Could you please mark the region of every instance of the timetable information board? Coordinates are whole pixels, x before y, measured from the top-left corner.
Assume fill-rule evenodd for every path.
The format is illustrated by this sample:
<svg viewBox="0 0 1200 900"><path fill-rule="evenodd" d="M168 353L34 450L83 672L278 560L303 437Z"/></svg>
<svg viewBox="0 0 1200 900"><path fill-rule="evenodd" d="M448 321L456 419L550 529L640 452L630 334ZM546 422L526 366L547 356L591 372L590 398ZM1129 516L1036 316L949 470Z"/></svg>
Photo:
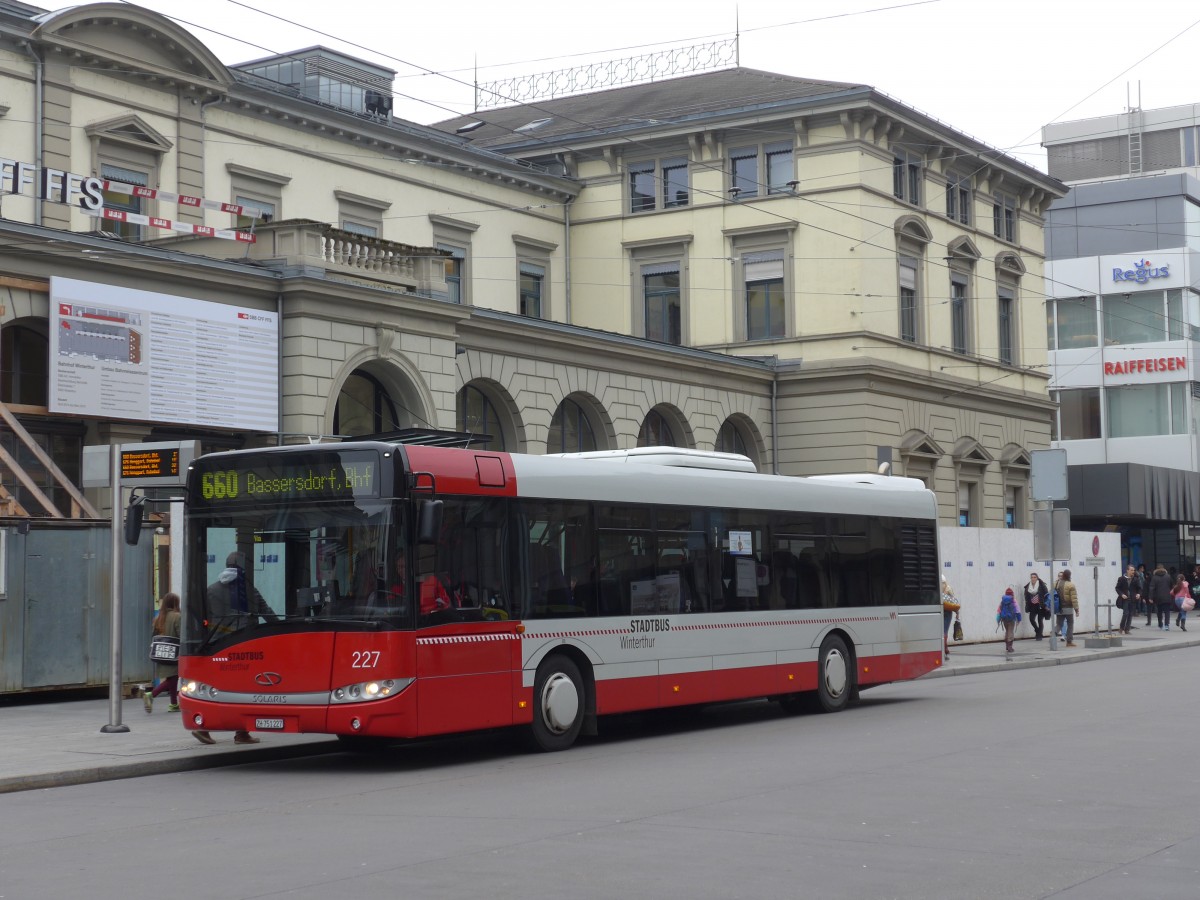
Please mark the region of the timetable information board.
<svg viewBox="0 0 1200 900"><path fill-rule="evenodd" d="M133 479L170 477L180 479L179 447L163 448L147 450L121 450L121 480Z"/></svg>
<svg viewBox="0 0 1200 900"><path fill-rule="evenodd" d="M159 293L52 276L50 288L50 412L259 431L275 431L278 427L278 320L277 313Z"/></svg>

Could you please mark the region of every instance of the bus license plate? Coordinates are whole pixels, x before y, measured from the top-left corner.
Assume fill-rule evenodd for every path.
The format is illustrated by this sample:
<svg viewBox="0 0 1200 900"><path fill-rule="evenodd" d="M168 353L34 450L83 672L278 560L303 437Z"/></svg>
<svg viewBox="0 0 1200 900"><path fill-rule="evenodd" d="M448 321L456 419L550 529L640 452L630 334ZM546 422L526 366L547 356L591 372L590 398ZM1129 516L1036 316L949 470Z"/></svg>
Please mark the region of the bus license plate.
<svg viewBox="0 0 1200 900"><path fill-rule="evenodd" d="M255 718L255 730L283 730L285 726L283 718Z"/></svg>

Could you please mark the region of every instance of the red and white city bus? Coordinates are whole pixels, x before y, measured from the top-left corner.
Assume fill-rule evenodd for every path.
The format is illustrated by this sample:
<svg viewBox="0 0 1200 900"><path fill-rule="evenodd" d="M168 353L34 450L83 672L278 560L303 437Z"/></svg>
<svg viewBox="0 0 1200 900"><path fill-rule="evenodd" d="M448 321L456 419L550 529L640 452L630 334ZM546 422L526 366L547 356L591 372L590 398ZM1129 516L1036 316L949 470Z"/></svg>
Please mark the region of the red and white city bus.
<svg viewBox="0 0 1200 900"><path fill-rule="evenodd" d="M942 641L935 497L918 481L880 476L804 478L759 475L744 457L663 448L600 454L538 456L382 442L355 442L208 454L188 471L184 627L180 666L184 723L188 729L329 733L355 744L520 725L543 751L565 749L606 714L763 697L778 700L786 709L842 710L862 688L917 677L941 665Z"/></svg>

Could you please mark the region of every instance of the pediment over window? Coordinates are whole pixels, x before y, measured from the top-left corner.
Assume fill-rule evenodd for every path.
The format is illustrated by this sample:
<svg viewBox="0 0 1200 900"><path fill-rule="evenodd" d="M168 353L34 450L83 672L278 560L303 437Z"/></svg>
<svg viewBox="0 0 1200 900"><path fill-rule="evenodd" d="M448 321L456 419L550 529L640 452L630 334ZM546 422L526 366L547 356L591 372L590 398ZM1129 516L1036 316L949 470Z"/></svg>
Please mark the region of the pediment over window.
<svg viewBox="0 0 1200 900"><path fill-rule="evenodd" d="M926 224L920 217L913 215L906 215L901 217L895 222L894 229L898 238L907 238L925 244L931 242L933 237L931 232Z"/></svg>
<svg viewBox="0 0 1200 900"><path fill-rule="evenodd" d="M965 260L975 261L980 259L982 255L972 240L968 237L964 235L950 241L947 245L947 257L958 258Z"/></svg>
<svg viewBox="0 0 1200 900"><path fill-rule="evenodd" d="M1004 273L1017 277L1025 276L1027 270L1020 256L1014 253L1007 252L1003 252L997 255L995 263L997 274Z"/></svg>
<svg viewBox="0 0 1200 900"><path fill-rule="evenodd" d="M1009 444L1004 449L1000 456L1001 465L1007 469L1023 469L1027 470L1031 469L1031 458L1028 451L1016 444Z"/></svg>
<svg viewBox="0 0 1200 900"><path fill-rule="evenodd" d="M900 445L901 456L938 460L945 455L943 450L926 432L915 430L905 436Z"/></svg>
<svg viewBox="0 0 1200 900"><path fill-rule="evenodd" d="M163 15L125 3L103 2L76 6L39 16L33 39L44 46L56 48L70 54L85 65L100 64L115 74L123 71L153 76L167 83L179 83L223 91L233 84L233 74L207 47L182 27Z"/></svg>
<svg viewBox="0 0 1200 900"><path fill-rule="evenodd" d="M964 465L986 466L995 460L978 441L970 437L963 437L955 445L951 454L957 464Z"/></svg>
<svg viewBox="0 0 1200 900"><path fill-rule="evenodd" d="M173 143L152 127L136 114L127 114L122 116L85 126L85 133L91 138L138 148L156 154L164 153L172 148Z"/></svg>

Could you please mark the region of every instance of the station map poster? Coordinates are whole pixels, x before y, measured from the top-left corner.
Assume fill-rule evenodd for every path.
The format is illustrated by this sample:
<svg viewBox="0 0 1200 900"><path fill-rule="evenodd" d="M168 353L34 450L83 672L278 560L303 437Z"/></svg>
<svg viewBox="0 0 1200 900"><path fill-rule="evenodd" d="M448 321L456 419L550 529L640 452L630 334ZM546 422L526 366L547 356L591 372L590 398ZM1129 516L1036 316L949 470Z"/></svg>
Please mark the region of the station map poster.
<svg viewBox="0 0 1200 900"><path fill-rule="evenodd" d="M278 319L275 313L178 296L57 277L50 278L50 412L57 413L262 431L278 430Z"/></svg>

